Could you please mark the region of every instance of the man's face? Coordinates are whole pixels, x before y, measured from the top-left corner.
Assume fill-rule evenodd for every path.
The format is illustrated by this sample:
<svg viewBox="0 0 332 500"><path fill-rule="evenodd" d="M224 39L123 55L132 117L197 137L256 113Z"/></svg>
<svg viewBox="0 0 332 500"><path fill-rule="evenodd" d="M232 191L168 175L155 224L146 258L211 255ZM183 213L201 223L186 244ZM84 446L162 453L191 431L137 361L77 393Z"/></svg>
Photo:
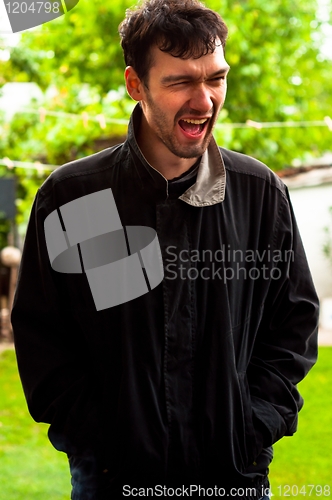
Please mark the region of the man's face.
<svg viewBox="0 0 332 500"><path fill-rule="evenodd" d="M225 60L222 46L217 46L214 52L197 59L182 59L174 57L162 51L156 47L152 48L152 56L153 64L148 74L147 87L142 84L142 96L141 103L144 115L143 133L148 134L149 140L152 145L159 145L162 149L166 147L171 153L181 158L196 158L202 155L210 142L213 126L224 103L226 92L226 78L229 68Z"/></svg>

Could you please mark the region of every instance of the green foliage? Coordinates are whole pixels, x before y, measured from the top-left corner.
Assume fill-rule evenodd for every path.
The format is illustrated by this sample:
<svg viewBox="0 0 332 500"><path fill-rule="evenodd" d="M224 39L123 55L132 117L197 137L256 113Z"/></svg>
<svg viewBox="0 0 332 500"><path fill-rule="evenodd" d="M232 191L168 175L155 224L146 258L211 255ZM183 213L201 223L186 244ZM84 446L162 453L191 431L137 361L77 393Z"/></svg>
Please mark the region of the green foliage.
<svg viewBox="0 0 332 500"><path fill-rule="evenodd" d="M226 50L226 58L231 67L228 82L228 92L225 107L228 113L227 121L243 123L250 119L258 122L303 121L321 120L332 112L331 96L331 63L326 64L319 52L319 47L322 42L319 32L320 23L316 19L317 2L313 0L302 2L291 0L270 1L260 0L239 1L227 0L223 2L221 8L218 0L211 0L207 3L220 12L229 26L229 38ZM302 160L308 155L317 156L330 149L331 133L328 128L313 128L278 128L258 130L250 129L234 129L227 142L228 147L256 157L265 162L274 170L279 170L298 158Z"/></svg>
<svg viewBox="0 0 332 500"><path fill-rule="evenodd" d="M9 244L8 243L8 235L11 229L11 226L10 221L5 218L4 214L0 212L0 251Z"/></svg>
<svg viewBox="0 0 332 500"><path fill-rule="evenodd" d="M124 16L125 10L133 3L128 0L117 0L110 2L98 0L91 3L86 0L81 0L78 6L64 16L44 25L38 30L25 32L22 37L22 43L12 51L12 61L17 68L28 73L30 81L35 81L45 90L51 83L68 89L73 85L80 83L86 83L97 89L101 99L110 89L117 89L123 82L123 75L124 65L117 29Z"/></svg>
<svg viewBox="0 0 332 500"><path fill-rule="evenodd" d="M134 103L126 95L123 83L124 63L117 30L127 8L133 5L133 0L115 0L111 2L81 0L77 6L65 15L34 30L24 32L18 45L11 49L11 60L0 62L1 83L8 81L35 81L45 92L45 102L41 104L48 110L76 114L79 118L47 117L42 122L37 114L18 113L9 125L0 120L0 156L7 156L15 160L38 161L53 164L60 164L93 152L110 139L112 143L121 142L126 131L126 126L112 123L103 130L98 123L91 120L85 125L79 114L85 112L92 116L103 113L108 118L128 119ZM322 41L320 21L317 15L318 0L268 0L205 0L208 6L220 12L229 27L229 38L226 50L226 58L231 66L226 103L219 123L244 123L249 119L258 122L271 122L323 120L325 116L332 116L332 66L319 51ZM331 133L327 127L259 129L250 128L216 129L215 134L220 145L257 157L276 171L296 161L319 156L330 149ZM20 224L27 221L26 199L30 207L32 199L45 174L16 170L20 186L18 206ZM331 0L328 5L331 12Z"/></svg>

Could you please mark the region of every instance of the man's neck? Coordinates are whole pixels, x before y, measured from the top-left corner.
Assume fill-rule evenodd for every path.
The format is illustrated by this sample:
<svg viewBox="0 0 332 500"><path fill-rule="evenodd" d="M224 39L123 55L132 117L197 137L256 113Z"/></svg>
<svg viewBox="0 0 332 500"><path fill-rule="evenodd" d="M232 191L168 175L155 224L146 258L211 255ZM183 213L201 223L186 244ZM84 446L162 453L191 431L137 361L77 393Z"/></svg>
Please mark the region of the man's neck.
<svg viewBox="0 0 332 500"><path fill-rule="evenodd" d="M144 156L150 165L158 171L168 180L174 179L179 177L186 172L197 162L198 158L193 158L185 159L179 158L179 161L171 162L164 158L161 161L160 155L153 155L150 150L145 151L143 147L140 146L142 152Z"/></svg>

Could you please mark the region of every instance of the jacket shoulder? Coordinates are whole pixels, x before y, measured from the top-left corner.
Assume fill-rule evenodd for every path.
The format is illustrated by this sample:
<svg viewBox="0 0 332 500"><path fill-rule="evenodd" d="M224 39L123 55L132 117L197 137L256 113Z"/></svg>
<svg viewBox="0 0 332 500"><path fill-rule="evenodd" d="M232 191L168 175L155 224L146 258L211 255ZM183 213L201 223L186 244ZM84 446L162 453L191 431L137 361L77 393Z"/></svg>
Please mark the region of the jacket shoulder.
<svg viewBox="0 0 332 500"><path fill-rule="evenodd" d="M51 173L50 175L43 184L40 189L41 192L46 193L54 188L55 185L67 179L83 176L98 175L98 174L115 166L122 156L124 148L124 144L119 144L114 146L93 154L77 160L72 161L61 166Z"/></svg>
<svg viewBox="0 0 332 500"><path fill-rule="evenodd" d="M232 172L250 177L260 178L274 187L278 189L285 195L287 191L285 184L282 181L268 166L256 159L247 155L219 147L222 157L224 161L225 167L228 172Z"/></svg>

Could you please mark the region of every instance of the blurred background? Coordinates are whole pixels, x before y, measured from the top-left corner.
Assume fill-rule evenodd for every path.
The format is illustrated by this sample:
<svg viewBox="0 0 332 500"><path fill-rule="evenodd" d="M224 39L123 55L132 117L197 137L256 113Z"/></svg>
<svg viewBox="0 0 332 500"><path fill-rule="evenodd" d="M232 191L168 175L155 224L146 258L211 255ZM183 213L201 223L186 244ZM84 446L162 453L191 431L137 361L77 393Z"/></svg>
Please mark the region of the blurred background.
<svg viewBox="0 0 332 500"><path fill-rule="evenodd" d="M44 180L57 166L121 142L125 139L128 120L135 103L126 96L123 78L124 65L117 30L127 8L134 4L128 0L81 0L68 14L22 33L12 33L4 7L0 0L0 379L0 500L64 500L70 498L70 481L66 457L56 452L47 441L47 425L34 423L28 415L17 373L9 317L20 257L31 206L37 190ZM306 403L300 415L299 430L293 438L285 438L275 445L275 455L270 474L274 498L330 497L332 487L332 269L332 0L206 0L205 4L221 13L229 28L226 58L231 67L228 82L228 96L214 133L219 145L256 157L277 173L288 186L313 276L322 305L319 361L300 388Z"/></svg>

